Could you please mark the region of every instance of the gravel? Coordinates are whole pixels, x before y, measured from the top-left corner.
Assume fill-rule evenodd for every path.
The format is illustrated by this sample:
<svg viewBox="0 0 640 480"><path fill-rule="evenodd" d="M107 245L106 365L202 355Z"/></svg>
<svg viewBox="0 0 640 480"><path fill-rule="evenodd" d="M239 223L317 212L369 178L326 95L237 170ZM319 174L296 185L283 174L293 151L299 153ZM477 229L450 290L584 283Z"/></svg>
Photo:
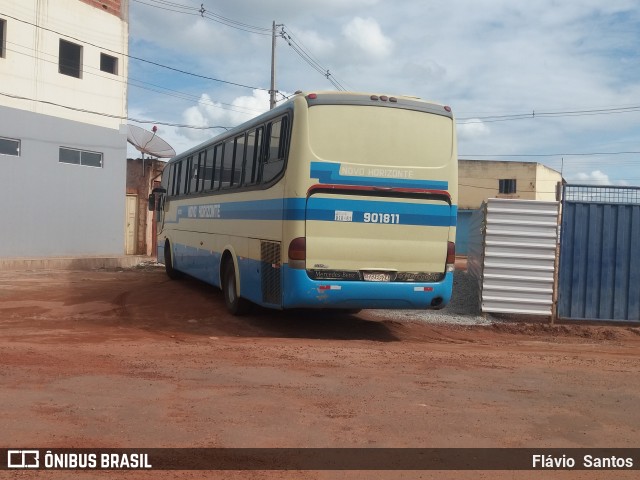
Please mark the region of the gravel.
<svg viewBox="0 0 640 480"><path fill-rule="evenodd" d="M501 320L482 314L480 310L479 289L477 282L468 272L461 270L455 270L454 277L453 292L451 301L443 310L371 310L367 312L376 317L386 319L420 321L431 323L441 323L463 325L490 325Z"/></svg>

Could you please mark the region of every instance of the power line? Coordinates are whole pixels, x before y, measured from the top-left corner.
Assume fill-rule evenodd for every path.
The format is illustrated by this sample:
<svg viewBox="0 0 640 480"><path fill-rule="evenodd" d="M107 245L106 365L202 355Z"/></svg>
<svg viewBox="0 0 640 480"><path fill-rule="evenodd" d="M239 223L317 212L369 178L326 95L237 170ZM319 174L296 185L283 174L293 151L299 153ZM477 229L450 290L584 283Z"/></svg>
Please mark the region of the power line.
<svg viewBox="0 0 640 480"><path fill-rule="evenodd" d="M170 7L178 8L186 10L192 10L190 11L200 12L202 7L200 8L182 4L168 1L169 0L147 0L154 3L161 4ZM133 0L139 3L145 3L139 0ZM162 8L161 6L157 8Z"/></svg>
<svg viewBox="0 0 640 480"><path fill-rule="evenodd" d="M501 158L520 157L529 157L533 158L538 157L552 157L575 156L602 156L617 155L640 154L640 151L620 151L618 152L595 152L573 153L564 153L542 154L468 154L460 155L458 156L473 157L497 157Z"/></svg>
<svg viewBox="0 0 640 480"><path fill-rule="evenodd" d="M135 2L152 7L177 13L200 16L227 26L250 33L269 36L273 35L271 29L257 26L234 20L206 10L202 4L200 8L192 7L162 0L134 0ZM338 90L342 91L346 90L342 85L328 69L323 66L315 59L295 36L285 30L285 25L280 25L281 29L279 36L284 39L287 43L298 56L315 70L323 76ZM163 5L155 5L146 2L151 2ZM185 11L174 9L176 8L184 9Z"/></svg>
<svg viewBox="0 0 640 480"><path fill-rule="evenodd" d="M506 121L531 119L540 118L573 117L616 114L623 113L632 113L640 111L640 105L635 105L624 107L615 107L599 109L572 110L566 111L561 111L537 112L534 110L530 113L502 115L471 117L458 117L458 124L490 123Z"/></svg>
<svg viewBox="0 0 640 480"><path fill-rule="evenodd" d="M315 70L326 78L337 90L344 91L346 90L330 71L320 64L305 48L300 41L295 38L292 34L285 30L286 25L282 25L280 35L287 43L297 55Z"/></svg>
<svg viewBox="0 0 640 480"><path fill-rule="evenodd" d="M127 81L122 76L109 74L105 75L100 74L98 70L89 66L85 65L83 73L99 77L106 80L115 81L133 87L193 102L197 104L210 106L215 108L247 114L258 114L263 111L241 107L223 102L218 102L202 100L199 96L179 91L130 77ZM34 55L20 51L11 48L7 48L8 51L44 62L57 65L58 61L50 60ZM43 55L54 57L54 55L12 42L6 43ZM95 72L89 71L94 69Z"/></svg>
<svg viewBox="0 0 640 480"><path fill-rule="evenodd" d="M3 14L4 17L9 18L58 35L75 40L84 44L90 45L96 48L129 58L130 59L136 60L169 70L186 75L230 85L254 90L269 91L265 88L252 86L220 79L204 75L183 70L139 57L115 51L111 49L97 45L91 42L85 41L69 35L35 24L31 22L14 17L9 15Z"/></svg>
<svg viewBox="0 0 640 480"><path fill-rule="evenodd" d="M199 8L162 0L132 0L138 3L151 7L182 14L197 16L211 20L236 29L251 33L268 36L271 36L271 29L257 26L234 20L209 11L205 9L203 3Z"/></svg>
<svg viewBox="0 0 640 480"><path fill-rule="evenodd" d="M164 6L155 5L139 0L133 0L134 2L155 8L158 8L163 10L168 11L190 15L197 16L201 16L197 8L178 5L179 4L173 4L169 2L157 2L168 6ZM192 12L186 12L180 9L194 10ZM169 6L172 6L175 5L175 8L169 8Z"/></svg>
<svg viewBox="0 0 640 480"><path fill-rule="evenodd" d="M46 100L42 100L20 96L3 92L0 92L0 95L16 99L26 100L59 107L79 112L91 114L115 119L132 121L137 123L148 124L154 124L184 128L205 130L212 129L223 129L227 130L231 127L219 126L197 126L182 124L159 121L155 120L137 119L132 117L105 113L64 105Z"/></svg>

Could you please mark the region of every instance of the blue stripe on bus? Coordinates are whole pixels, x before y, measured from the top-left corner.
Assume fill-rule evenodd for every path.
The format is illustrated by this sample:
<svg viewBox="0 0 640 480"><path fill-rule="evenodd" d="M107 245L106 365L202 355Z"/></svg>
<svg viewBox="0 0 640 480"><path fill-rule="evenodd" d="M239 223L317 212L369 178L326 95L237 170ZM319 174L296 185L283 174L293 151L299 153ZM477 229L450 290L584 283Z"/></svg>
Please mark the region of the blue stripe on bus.
<svg viewBox="0 0 640 480"><path fill-rule="evenodd" d="M364 223L364 214L395 214L399 216L384 222L407 225L444 226L456 226L457 206L366 200L359 200L343 198L321 198L311 197L308 202L303 198L296 198L197 205L185 205L177 208L177 223L182 219L266 220L299 220L336 221L336 211L348 212L352 214L351 222Z"/></svg>
<svg viewBox="0 0 640 480"><path fill-rule="evenodd" d="M231 202L200 205L184 205L177 208L177 219L218 219L273 220L305 220L305 213L306 199L302 198L291 198L287 199L274 199L240 202Z"/></svg>
<svg viewBox="0 0 640 480"><path fill-rule="evenodd" d="M307 220L330 221L336 221L336 211L347 212L351 215L351 223L365 223L364 216L366 212L370 214L368 223L378 223L408 225L439 226L455 226L457 217L457 206L442 205L356 200L321 198L309 198L307 210Z"/></svg>
<svg viewBox="0 0 640 480"><path fill-rule="evenodd" d="M444 181L407 179L388 177L350 176L344 176L340 174L340 164L328 162L311 162L311 169L310 174L311 178L317 178L321 184L347 185L364 186L376 186L400 188L408 188L434 190L448 190L448 182Z"/></svg>

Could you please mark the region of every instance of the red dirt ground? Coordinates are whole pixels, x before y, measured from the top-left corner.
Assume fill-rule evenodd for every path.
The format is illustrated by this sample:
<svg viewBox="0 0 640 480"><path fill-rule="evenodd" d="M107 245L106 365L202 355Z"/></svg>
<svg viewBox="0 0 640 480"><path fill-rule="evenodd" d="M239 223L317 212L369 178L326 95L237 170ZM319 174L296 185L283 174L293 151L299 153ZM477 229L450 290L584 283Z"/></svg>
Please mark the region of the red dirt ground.
<svg viewBox="0 0 640 480"><path fill-rule="evenodd" d="M559 325L503 323L492 326L462 326L370 319L366 311L356 316L301 312L286 313L260 310L240 319L227 315L220 291L192 279L169 281L161 268L148 267L123 271L61 272L0 272L0 446L5 448L118 447L558 447L638 447L640 436L640 329L632 326ZM566 479L637 478L637 472L330 472L3 472L0 478L389 478L551 478Z"/></svg>

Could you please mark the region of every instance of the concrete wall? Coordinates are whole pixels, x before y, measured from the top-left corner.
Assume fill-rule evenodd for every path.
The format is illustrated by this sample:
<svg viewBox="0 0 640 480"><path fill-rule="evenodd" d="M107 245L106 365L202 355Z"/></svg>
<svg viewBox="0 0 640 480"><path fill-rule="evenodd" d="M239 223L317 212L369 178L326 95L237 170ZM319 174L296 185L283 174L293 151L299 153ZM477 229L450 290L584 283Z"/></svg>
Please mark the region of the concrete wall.
<svg viewBox="0 0 640 480"><path fill-rule="evenodd" d="M539 164L537 166L536 181L536 200L545 201L556 201L557 184L562 182L562 175L558 172L543 165Z"/></svg>
<svg viewBox="0 0 640 480"><path fill-rule="evenodd" d="M2 230L0 245L0 257L32 257L78 255L124 255L124 227L126 166L126 135L110 128L100 127L15 109L0 107L0 136L21 140L20 156L0 155L0 223ZM59 147L103 153L103 168L59 163Z"/></svg>
<svg viewBox="0 0 640 480"><path fill-rule="evenodd" d="M488 161L459 160L459 209L476 209L489 198L535 199L536 163ZM504 195L499 193L499 179L516 179L517 185L517 190L515 194Z"/></svg>
<svg viewBox="0 0 640 480"><path fill-rule="evenodd" d="M533 162L491 161L476 160L459 160L459 209L478 209L482 203L490 198L497 198L552 201L556 201L556 183L563 181L560 173L543 165ZM499 179L516 179L516 192L512 194L499 194Z"/></svg>
<svg viewBox="0 0 640 480"><path fill-rule="evenodd" d="M6 21L6 58L0 58L0 70L1 86L0 105L112 128L117 130L122 123L126 123L127 106L128 46L128 0L110 0L103 2L72 0L0 0L0 17ZM82 46L82 60L81 77L77 78L59 73L59 51L60 39ZM100 68L101 53L117 58L117 74L103 72ZM85 111L90 111L113 116L97 115Z"/></svg>

